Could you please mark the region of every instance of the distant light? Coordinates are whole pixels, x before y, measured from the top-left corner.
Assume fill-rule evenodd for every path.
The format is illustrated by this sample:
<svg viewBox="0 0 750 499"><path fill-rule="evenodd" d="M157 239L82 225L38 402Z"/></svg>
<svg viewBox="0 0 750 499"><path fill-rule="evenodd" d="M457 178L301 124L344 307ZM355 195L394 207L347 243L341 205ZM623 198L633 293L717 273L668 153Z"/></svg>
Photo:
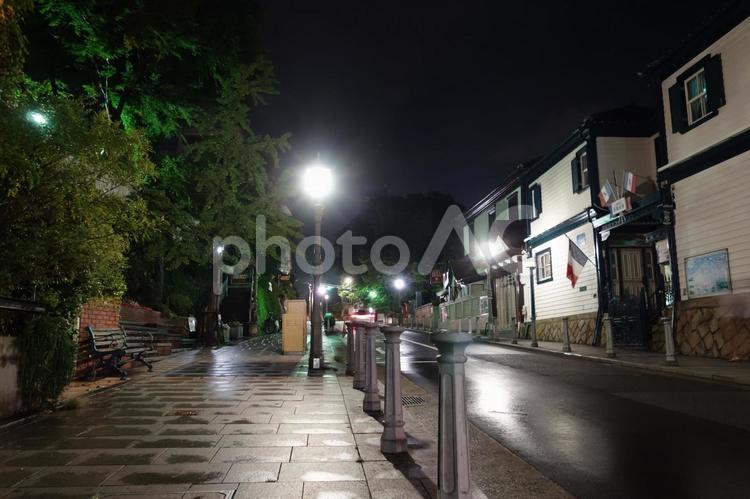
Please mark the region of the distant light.
<svg viewBox="0 0 750 499"><path fill-rule="evenodd" d="M325 294L324 297L326 301L329 300L329 295L327 294Z"/></svg>
<svg viewBox="0 0 750 499"><path fill-rule="evenodd" d="M377 292L374 290L370 290L368 293L368 297L371 299L373 299L377 297Z"/></svg>
<svg viewBox="0 0 750 499"><path fill-rule="evenodd" d="M44 126L48 124L48 120L45 115L37 111L29 111L26 116L29 121L38 126Z"/></svg>
<svg viewBox="0 0 750 499"><path fill-rule="evenodd" d="M398 290L403 290L406 286L404 279L400 278L396 278L393 282L394 287Z"/></svg>
<svg viewBox="0 0 750 499"><path fill-rule="evenodd" d="M370 314L374 313L374 309L371 307L370 306L368 310Z"/></svg>
<svg viewBox="0 0 750 499"><path fill-rule="evenodd" d="M303 189L307 195L316 200L321 200L328 196L333 190L333 175L331 169L321 164L317 163L306 168L303 179Z"/></svg>
<svg viewBox="0 0 750 499"><path fill-rule="evenodd" d="M319 295L324 295L327 293L328 289L325 285L320 285L317 291Z"/></svg>
<svg viewBox="0 0 750 499"><path fill-rule="evenodd" d="M347 276L343 279L343 283L347 286L350 286L353 282L353 280L351 276Z"/></svg>
<svg viewBox="0 0 750 499"><path fill-rule="evenodd" d="M224 247L225 246L221 245L216 248L216 252L219 254L222 254L224 251Z"/></svg>

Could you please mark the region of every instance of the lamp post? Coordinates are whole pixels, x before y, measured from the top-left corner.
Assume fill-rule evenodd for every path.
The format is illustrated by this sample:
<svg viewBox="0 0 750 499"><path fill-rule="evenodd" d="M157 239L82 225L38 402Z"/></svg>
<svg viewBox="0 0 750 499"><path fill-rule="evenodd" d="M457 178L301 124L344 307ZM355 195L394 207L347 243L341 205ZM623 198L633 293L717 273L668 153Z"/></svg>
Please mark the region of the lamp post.
<svg viewBox="0 0 750 499"><path fill-rule="evenodd" d="M399 325L404 325L403 322L402 296L402 291L406 286L406 282L401 278L396 278L393 282L393 287L397 290L398 294L399 319Z"/></svg>
<svg viewBox="0 0 750 499"><path fill-rule="evenodd" d="M330 169L320 164L315 164L310 166L304 171L303 188L314 204L314 225L315 229L313 251L313 264L316 268L313 277L313 289L318 290L320 285L319 269L321 264L321 227L323 211L323 201L331 192L333 188L333 177ZM322 318L320 300L317 296L313 295L313 299L311 315L311 346L308 367L308 376L322 376L324 360L322 344Z"/></svg>

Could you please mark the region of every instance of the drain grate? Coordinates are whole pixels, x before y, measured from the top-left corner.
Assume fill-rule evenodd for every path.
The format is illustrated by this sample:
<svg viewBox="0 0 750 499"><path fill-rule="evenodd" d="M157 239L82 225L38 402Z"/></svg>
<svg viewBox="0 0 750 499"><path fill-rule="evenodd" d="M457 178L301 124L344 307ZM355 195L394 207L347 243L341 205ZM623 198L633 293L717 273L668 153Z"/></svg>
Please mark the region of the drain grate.
<svg viewBox="0 0 750 499"><path fill-rule="evenodd" d="M401 397L403 406L414 406L421 405L427 402L421 396L406 395Z"/></svg>

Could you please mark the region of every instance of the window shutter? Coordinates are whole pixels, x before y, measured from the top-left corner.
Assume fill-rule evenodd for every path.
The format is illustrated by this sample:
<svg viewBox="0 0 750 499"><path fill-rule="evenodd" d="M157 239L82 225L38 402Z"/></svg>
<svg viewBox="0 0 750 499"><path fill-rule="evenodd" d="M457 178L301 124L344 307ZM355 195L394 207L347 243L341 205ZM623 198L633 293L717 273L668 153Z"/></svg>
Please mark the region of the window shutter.
<svg viewBox="0 0 750 499"><path fill-rule="evenodd" d="M687 114L684 89L684 82L678 81L674 86L670 87L668 92L669 96L669 103L671 115L672 129L673 133L681 133L687 129Z"/></svg>
<svg viewBox="0 0 750 499"><path fill-rule="evenodd" d="M533 187L532 194L534 202L534 206L536 210L535 217L539 216L542 212L541 186L537 184Z"/></svg>
<svg viewBox="0 0 750 499"><path fill-rule="evenodd" d="M715 111L726 104L726 100L724 88L722 65L720 55L716 55L709 58L706 64L705 69L707 92L707 106L709 112Z"/></svg>
<svg viewBox="0 0 750 499"><path fill-rule="evenodd" d="M580 158L577 156L572 160L571 165L572 187L574 193L579 193L581 189L580 168Z"/></svg>

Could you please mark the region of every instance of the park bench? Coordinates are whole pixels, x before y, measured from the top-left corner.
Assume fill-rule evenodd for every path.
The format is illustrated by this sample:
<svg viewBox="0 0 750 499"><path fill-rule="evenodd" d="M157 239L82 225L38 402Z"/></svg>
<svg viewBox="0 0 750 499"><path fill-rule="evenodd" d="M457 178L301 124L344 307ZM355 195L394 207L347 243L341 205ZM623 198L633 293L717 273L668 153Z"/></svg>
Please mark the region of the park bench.
<svg viewBox="0 0 750 499"><path fill-rule="evenodd" d="M129 361L135 361L143 363L151 371L153 366L144 356L152 350L153 338L149 331L129 331L119 328L98 329L88 326L87 330L90 337L91 353L94 359L94 364L92 368L91 378L95 380L97 368L109 368L120 374L122 379L126 379L128 375L122 366Z"/></svg>

